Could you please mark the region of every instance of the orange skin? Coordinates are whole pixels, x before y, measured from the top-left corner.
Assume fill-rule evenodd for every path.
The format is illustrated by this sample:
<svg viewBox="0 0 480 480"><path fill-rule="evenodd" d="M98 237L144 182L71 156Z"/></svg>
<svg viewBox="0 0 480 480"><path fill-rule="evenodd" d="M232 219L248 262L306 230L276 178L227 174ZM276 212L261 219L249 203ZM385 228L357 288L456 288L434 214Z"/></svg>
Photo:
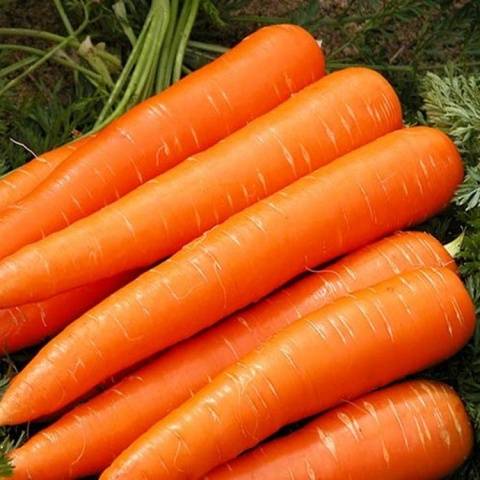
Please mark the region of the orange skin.
<svg viewBox="0 0 480 480"><path fill-rule="evenodd" d="M455 263L440 243L430 235L418 232L408 232L394 235L356 251L325 269L308 275L251 307L237 313L206 331L171 348L144 367L135 371L104 393L76 408L35 436L11 455L16 470L12 480L40 479L45 480L58 480L81 477L97 473L107 467L116 456L156 422L189 398L213 377L261 344L275 333L302 317L341 297L389 278L399 273L425 266L445 266L455 271ZM132 417L132 405L141 406Z"/></svg>
<svg viewBox="0 0 480 480"><path fill-rule="evenodd" d="M39 156L4 176L0 178L0 211L24 198L29 194L41 183L67 158L87 142L89 138L83 138L45 153Z"/></svg>
<svg viewBox="0 0 480 480"><path fill-rule="evenodd" d="M213 324L237 310L259 299L306 270L375 240L389 233L424 220L442 209L451 198L463 175L462 163L454 144L440 131L423 127L396 131L350 153L237 214L188 245L166 261L145 273L83 315L47 344L14 380L0 402L0 424L22 423L57 410L111 375ZM32 384L42 386L31 391Z"/></svg>
<svg viewBox="0 0 480 480"><path fill-rule="evenodd" d="M391 480L436 480L446 477L455 470L466 460L473 448L473 431L466 411L460 399L453 389L443 384L429 381L418 380L401 383L362 397L348 404L344 404L312 421L305 427L286 437L272 441L207 474L206 480L310 480L314 478L325 480L370 480L374 479Z"/></svg>
<svg viewBox="0 0 480 480"><path fill-rule="evenodd" d="M111 278L104 279L98 282L71 290L41 302L27 304L0 310L0 352L11 353L35 344L60 332L63 328L109 295L135 278L135 274L131 272L126 272Z"/></svg>
<svg viewBox="0 0 480 480"><path fill-rule="evenodd" d="M279 106L211 148L190 158L177 167L147 183L106 208L14 254L0 264L1 301L19 304L50 297L66 290L130 269L151 264L174 253L185 244L232 215L340 156L402 126L400 103L393 89L383 77L371 69L353 68L331 74L306 88Z"/></svg>
<svg viewBox="0 0 480 480"><path fill-rule="evenodd" d="M290 325L233 366L225 370L191 398L160 421L125 450L100 477L101 480L178 480L199 478L215 467L234 458L286 425L325 410L345 400L353 399L367 392L444 360L459 350L473 334L475 323L475 308L462 282L451 270L430 268L412 271L338 300Z"/></svg>
<svg viewBox="0 0 480 480"><path fill-rule="evenodd" d="M310 83L323 76L325 72L323 53L314 38L302 28L291 25L275 25L258 30L232 49L211 63L189 75L171 87L137 106L102 130L94 139L60 165L34 192L0 216L0 259L13 253L21 247L67 226L73 222L96 211L192 155L209 147L260 115L270 110Z"/></svg>

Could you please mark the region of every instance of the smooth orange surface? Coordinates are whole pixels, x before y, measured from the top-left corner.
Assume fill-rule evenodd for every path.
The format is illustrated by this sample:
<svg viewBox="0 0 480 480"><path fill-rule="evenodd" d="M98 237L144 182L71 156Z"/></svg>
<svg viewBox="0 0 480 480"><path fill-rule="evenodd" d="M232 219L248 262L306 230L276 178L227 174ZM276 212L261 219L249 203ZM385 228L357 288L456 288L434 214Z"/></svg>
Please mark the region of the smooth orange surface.
<svg viewBox="0 0 480 480"><path fill-rule="evenodd" d="M463 175L462 163L454 144L440 131L423 127L396 131L350 153L237 214L189 244L179 252L112 295L74 322L45 346L13 381L0 402L0 423L18 423L52 412L67 404L109 376L213 324L237 310L259 299L305 270L357 248L396 230L424 220L444 207L451 198Z"/></svg>
<svg viewBox="0 0 480 480"><path fill-rule="evenodd" d="M88 138L83 138L42 154L4 176L0 178L0 211L22 199L32 192L39 184L49 176L52 171L74 152L88 141Z"/></svg>
<svg viewBox="0 0 480 480"><path fill-rule="evenodd" d="M288 436L268 443L208 474L205 480L310 480L318 478L324 480L413 480L437 480L445 477L456 469L465 461L473 447L473 432L467 413L458 395L448 386L434 382L418 380L399 384L362 397L349 404L345 404L311 422L307 426Z"/></svg>
<svg viewBox="0 0 480 480"><path fill-rule="evenodd" d="M307 316L284 329L258 349L224 371L190 399L159 422L124 451L101 476L100 480L174 480L199 478L212 469L257 444L285 425L320 412L345 400L353 399L369 391L444 360L459 350L473 334L475 323L475 307L460 279L449 269L419 269L399 276L339 300Z"/></svg>
<svg viewBox="0 0 480 480"><path fill-rule="evenodd" d="M80 149L52 173L46 181L15 207L0 215L0 258L7 256L27 244L40 239L101 208L195 153L203 150L282 102L292 94L324 75L324 57L318 44L308 32L299 27L291 25L277 25L263 28L214 61L186 77L171 87L134 108L102 130L96 138Z"/></svg>
<svg viewBox="0 0 480 480"><path fill-rule="evenodd" d="M237 313L206 331L173 347L102 394L73 410L32 438L12 455L16 466L14 480L26 479L59 480L79 477L99 472L108 466L116 456L155 423L208 383L210 379L251 351L276 332L302 317L347 294L371 286L396 274L425 266L447 266L455 272L455 263L440 243L430 235L418 231L397 234L358 250L325 269L310 274L253 306Z"/></svg>
<svg viewBox="0 0 480 480"><path fill-rule="evenodd" d="M46 298L67 289L130 269L151 264L170 255L205 231L241 210L338 157L391 131L402 127L401 108L394 90L382 76L372 70L352 68L329 75L306 88L272 111L258 118L245 127L211 148L190 158L177 167L147 183L106 208L43 240L21 250L0 264L0 303L14 304Z"/></svg>
<svg viewBox="0 0 480 480"><path fill-rule="evenodd" d="M13 352L37 343L56 334L75 319L122 286L134 279L136 275L130 271L113 277L109 278L68 291L46 300L39 302L27 304L0 310L0 352Z"/></svg>

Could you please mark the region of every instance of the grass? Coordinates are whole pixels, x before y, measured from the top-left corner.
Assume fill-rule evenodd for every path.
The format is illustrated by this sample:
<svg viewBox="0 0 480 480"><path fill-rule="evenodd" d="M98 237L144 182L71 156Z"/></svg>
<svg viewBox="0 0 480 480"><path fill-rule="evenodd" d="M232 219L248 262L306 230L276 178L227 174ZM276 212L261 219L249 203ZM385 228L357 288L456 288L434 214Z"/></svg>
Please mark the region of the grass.
<svg viewBox="0 0 480 480"><path fill-rule="evenodd" d="M263 24L290 22L305 26L321 40L328 57L328 69L333 70L352 65L369 65L383 72L397 89L404 105L405 117L410 124L423 123L440 128L452 136L463 154L468 174L453 203L444 213L422 226L447 243L464 231L465 237L458 257L462 274L480 311L480 134L480 3L476 0L337 0L291 0L282 2L263 0L201 0L194 23L187 11L180 21L187 25L193 24L192 39L196 41L186 44L184 36L176 37L171 27L164 32L167 48L160 48L155 78L142 84L165 86L181 72L192 70L209 61L243 36ZM113 9L113 1L89 3L89 18L77 41L81 43L87 33L91 41L87 57L71 46L65 48L66 57L55 54L23 78L0 99L0 174L26 162L30 155L21 144L38 153L65 142L77 134L94 128L112 93L111 85L118 85L121 78L119 66L128 62L152 4L146 0L123 0ZM22 27L48 31L65 38L82 24L84 13L81 0L56 1L46 6L40 1L0 0L0 27ZM467 347L453 359L422 374L443 380L453 385L463 398L476 428L477 441L480 446L480 330ZM33 52L0 48L0 88L39 59ZM53 45L45 38L3 36L0 42L47 50ZM476 453L451 479L480 480L480 453ZM1 372L6 379L32 355L33 349L0 362ZM145 87L129 92L126 82L119 87L118 103L122 98L126 106L149 93ZM0 453L25 436L25 428L4 430ZM176 57L179 50L185 50L185 56ZM162 30L161 14L156 27ZM26 2L29 15L24 15Z"/></svg>

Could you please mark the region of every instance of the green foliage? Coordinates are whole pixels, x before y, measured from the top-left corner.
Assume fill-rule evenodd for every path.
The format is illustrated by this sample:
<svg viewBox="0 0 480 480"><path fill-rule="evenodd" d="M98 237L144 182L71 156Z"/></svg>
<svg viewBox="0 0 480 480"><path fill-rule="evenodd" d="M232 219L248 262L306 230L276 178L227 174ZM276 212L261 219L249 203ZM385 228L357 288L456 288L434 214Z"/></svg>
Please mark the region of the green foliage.
<svg viewBox="0 0 480 480"><path fill-rule="evenodd" d="M62 99L57 93L62 89L59 83L51 92L42 87L44 94L34 97L24 97L20 102L10 98L0 98L0 150L2 154L0 161L0 174L19 166L32 157L32 153L39 154L72 140L76 134L90 129L95 121L99 98L93 90L89 88L77 98L72 95Z"/></svg>
<svg viewBox="0 0 480 480"><path fill-rule="evenodd" d="M455 201L458 206L463 206L467 212L472 209L480 207L480 167L478 166L468 168L466 175L465 180L456 193Z"/></svg>
<svg viewBox="0 0 480 480"><path fill-rule="evenodd" d="M428 71L421 83L421 94L424 100L424 108L429 123L446 132L451 136L464 155L465 160L471 165L476 166L480 160L480 76L471 74L467 76L459 74L452 67L447 69L442 76Z"/></svg>

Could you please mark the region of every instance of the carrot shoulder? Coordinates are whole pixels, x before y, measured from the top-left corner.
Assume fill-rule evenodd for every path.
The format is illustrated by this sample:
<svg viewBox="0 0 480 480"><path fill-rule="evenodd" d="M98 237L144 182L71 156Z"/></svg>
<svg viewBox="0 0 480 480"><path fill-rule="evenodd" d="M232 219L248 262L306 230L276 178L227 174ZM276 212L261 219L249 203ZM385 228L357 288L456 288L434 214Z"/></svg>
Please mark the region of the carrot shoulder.
<svg viewBox="0 0 480 480"><path fill-rule="evenodd" d="M264 296L303 271L411 224L421 221L445 207L463 176L461 160L452 142L441 131L420 127L393 132L337 160L237 214L188 245L165 262L145 273L82 316L51 341L13 381L0 403L0 423L21 422L58 409L109 376L213 324L224 317ZM31 384L42 384L42 389L30 390Z"/></svg>
<svg viewBox="0 0 480 480"><path fill-rule="evenodd" d="M359 480L381 479L386 480L435 480L446 477L464 462L473 449L473 433L469 418L461 400L451 387L435 382L418 380L403 383L378 391L341 406L311 422L307 426L288 436L268 443L209 473L205 480L308 480L315 478L326 480L344 480L348 478Z"/></svg>
<svg viewBox="0 0 480 480"><path fill-rule="evenodd" d="M302 28L291 25L277 25L261 29L210 64L193 73L168 89L137 106L102 130L95 139L63 163L35 191L20 202L16 208L9 209L0 216L0 259L25 245L42 238L47 234L56 231L112 202L143 183L177 164L192 154L203 150L282 102L292 94L324 75L324 59L320 48L313 37Z"/></svg>
<svg viewBox="0 0 480 480"><path fill-rule="evenodd" d="M126 272L109 278L68 291L43 301L9 308L0 311L0 352L11 353L35 344L58 333L67 325L112 293L135 278L135 272Z"/></svg>
<svg viewBox="0 0 480 480"><path fill-rule="evenodd" d="M0 178L0 212L5 208L17 202L25 197L29 194L44 180L65 160L74 152L83 146L89 138L85 138L70 143L43 154L33 159L27 163L4 176Z"/></svg>
<svg viewBox="0 0 480 480"><path fill-rule="evenodd" d="M468 341L474 330L475 308L460 279L448 269L420 269L394 278L334 302L287 327L257 350L223 372L190 399L159 422L122 453L100 478L106 480L199 478L212 469L258 443L285 425L320 412L345 400L353 399L371 390L443 360L456 352Z"/></svg>
<svg viewBox="0 0 480 480"><path fill-rule="evenodd" d="M125 270L147 265L170 255L187 243L230 216L338 157L391 131L401 127L401 107L394 90L382 76L372 70L351 68L329 75L308 87L272 111L258 118L245 127L211 148L190 158L177 167L147 183L106 208L39 242L30 245L0 263L0 280L2 301L6 299L7 288L11 291L10 303L15 304L42 299L86 283L110 276Z"/></svg>
<svg viewBox="0 0 480 480"><path fill-rule="evenodd" d="M76 408L35 436L12 454L15 470L14 480L26 480L29 476L46 480L59 480L95 474L107 467L113 459L156 422L189 398L213 377L251 351L275 333L302 317L345 295L370 286L404 272L426 266L447 267L455 271L455 263L440 243L430 235L419 232L407 232L394 235L356 251L324 270L312 273L254 305L235 314L205 332L183 342L162 354L146 366L137 370L104 393ZM133 416L132 405L142 405Z"/></svg>

